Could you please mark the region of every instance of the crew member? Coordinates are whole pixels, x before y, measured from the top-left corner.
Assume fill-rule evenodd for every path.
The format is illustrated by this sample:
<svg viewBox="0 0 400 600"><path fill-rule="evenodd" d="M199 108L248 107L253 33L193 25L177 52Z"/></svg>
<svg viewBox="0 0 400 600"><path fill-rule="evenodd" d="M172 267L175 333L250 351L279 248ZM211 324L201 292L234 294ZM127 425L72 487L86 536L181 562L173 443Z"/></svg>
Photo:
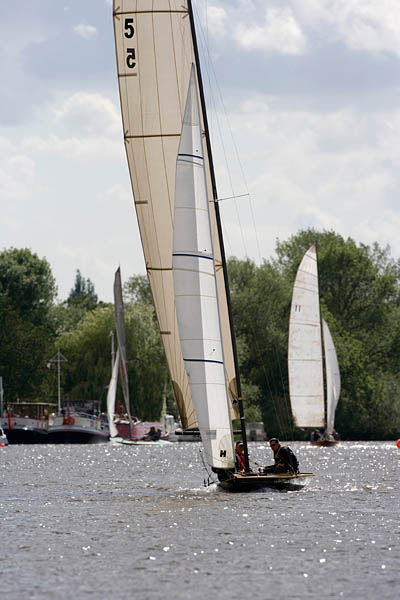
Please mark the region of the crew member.
<svg viewBox="0 0 400 600"><path fill-rule="evenodd" d="M298 473L298 461L296 457L292 451L289 447L282 446L277 438L271 438L269 443L274 455L275 464L264 468L264 473Z"/></svg>

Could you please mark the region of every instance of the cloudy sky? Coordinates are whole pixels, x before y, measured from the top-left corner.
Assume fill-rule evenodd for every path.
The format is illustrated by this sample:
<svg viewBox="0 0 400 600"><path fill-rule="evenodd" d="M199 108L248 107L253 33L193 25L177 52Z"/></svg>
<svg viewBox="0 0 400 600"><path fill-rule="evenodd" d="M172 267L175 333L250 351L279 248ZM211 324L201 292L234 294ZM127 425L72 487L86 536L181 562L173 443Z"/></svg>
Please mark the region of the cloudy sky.
<svg viewBox="0 0 400 600"><path fill-rule="evenodd" d="M204 79L210 83L208 97L220 197L245 196L221 202L227 253L259 260L273 255L276 238L283 239L305 227L332 229L359 242L390 244L394 258L400 257L400 142L400 2L393 0L195 0L202 46ZM76 268L92 280L100 299L111 300L114 269L120 264L123 277L145 272L122 139L110 0L24 0L0 3L0 164L1 248L28 247L50 263L58 284L60 298L66 297L74 283Z"/></svg>

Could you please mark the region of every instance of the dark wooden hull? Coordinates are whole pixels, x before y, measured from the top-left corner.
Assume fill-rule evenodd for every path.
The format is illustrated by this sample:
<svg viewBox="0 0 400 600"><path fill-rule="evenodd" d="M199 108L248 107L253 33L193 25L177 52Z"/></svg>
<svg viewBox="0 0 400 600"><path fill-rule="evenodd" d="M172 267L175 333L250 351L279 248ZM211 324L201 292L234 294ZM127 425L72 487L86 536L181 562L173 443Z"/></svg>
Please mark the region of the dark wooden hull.
<svg viewBox="0 0 400 600"><path fill-rule="evenodd" d="M321 446L325 447L338 445L340 441L336 440L319 440L317 441L312 441L311 444L313 446Z"/></svg>
<svg viewBox="0 0 400 600"><path fill-rule="evenodd" d="M234 492L254 491L254 490L268 487L280 489L300 489L306 484L306 479L315 476L310 473L303 473L296 475L285 473L276 473L262 474L255 473L249 474L235 473L226 478L220 479L219 484L224 490Z"/></svg>

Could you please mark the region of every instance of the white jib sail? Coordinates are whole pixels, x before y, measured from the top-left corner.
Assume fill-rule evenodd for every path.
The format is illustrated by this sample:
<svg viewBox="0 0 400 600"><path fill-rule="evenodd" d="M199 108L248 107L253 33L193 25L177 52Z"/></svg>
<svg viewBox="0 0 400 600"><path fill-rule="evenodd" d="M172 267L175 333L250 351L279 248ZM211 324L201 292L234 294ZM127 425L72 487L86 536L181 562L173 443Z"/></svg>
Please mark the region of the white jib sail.
<svg viewBox="0 0 400 600"><path fill-rule="evenodd" d="M325 320L322 320L325 358L327 393L327 415L326 430L327 434L331 434L334 427L335 411L339 400L341 385L340 374L336 351L334 344L328 325Z"/></svg>
<svg viewBox="0 0 400 600"><path fill-rule="evenodd" d="M315 244L305 254L299 266L294 285L289 326L289 338L288 361L290 400L295 424L300 427L318 427L324 425L324 397L322 351L317 260Z"/></svg>
<svg viewBox="0 0 400 600"><path fill-rule="evenodd" d="M115 437L119 435L117 428L114 422L116 391L117 389L118 371L120 359L119 356L119 349L117 349L116 356L108 389L107 398L107 407L108 419L109 425L110 437Z"/></svg>
<svg viewBox="0 0 400 600"><path fill-rule="evenodd" d="M176 310L183 357L207 462L215 468L234 468L233 438L224 361L216 286L216 280L207 191L206 185L198 93L195 72L192 66L176 166L176 189L174 215L173 258L173 275Z"/></svg>

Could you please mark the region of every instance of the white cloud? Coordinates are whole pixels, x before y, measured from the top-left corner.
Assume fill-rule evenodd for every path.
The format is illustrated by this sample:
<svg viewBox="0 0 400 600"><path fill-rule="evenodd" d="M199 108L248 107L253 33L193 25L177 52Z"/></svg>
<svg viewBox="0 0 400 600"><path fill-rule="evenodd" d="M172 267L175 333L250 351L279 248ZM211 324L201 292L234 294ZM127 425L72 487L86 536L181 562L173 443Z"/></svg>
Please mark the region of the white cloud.
<svg viewBox="0 0 400 600"><path fill-rule="evenodd" d="M274 98L259 98L255 101L250 100L243 104L236 113L229 116L234 137L241 140L239 148L243 169L250 184L251 198L262 256L270 256L273 252L276 237L283 239L300 228L332 229L345 236L351 236L366 243L377 241L382 245L390 243L395 253L400 254L400 242L396 228L400 217L391 219L395 199L400 193L400 149L398 143L400 131L400 111L383 111L366 115L354 109L334 110L321 114L300 110L283 110ZM247 206L247 199L240 199L238 220L234 201L229 200L221 203L227 236L227 251L242 257L247 253L256 260L260 257L255 243L256 237ZM222 152L216 151L215 157L220 198L233 195L223 165ZM244 228L248 248L244 250L240 230ZM230 167L233 179L239 170L232 160ZM234 194L244 193L238 182L234 182Z"/></svg>
<svg viewBox="0 0 400 600"><path fill-rule="evenodd" d="M224 8L212 5L207 7L207 24L208 28L212 34L221 36L226 33L226 28L227 14Z"/></svg>
<svg viewBox="0 0 400 600"><path fill-rule="evenodd" d="M0 165L0 199L3 201L10 201L18 203L22 202L30 198L33 192L32 187L35 180L35 163L30 157L23 155L15 155L3 161Z"/></svg>
<svg viewBox="0 0 400 600"><path fill-rule="evenodd" d="M237 43L247 49L257 49L286 54L303 54L306 50L306 39L289 6L281 8L267 8L265 22L263 25L253 25L247 26L243 24L238 25L235 35Z"/></svg>
<svg viewBox="0 0 400 600"><path fill-rule="evenodd" d="M81 24L79 24L74 27L74 32L76 33L85 39L89 39L93 37L97 34L97 29L93 26Z"/></svg>
<svg viewBox="0 0 400 600"><path fill-rule="evenodd" d="M325 39L344 42L350 49L374 52L390 52L400 55L400 3L396 0L354 0L350 2L346 0L294 0L295 12L301 22L314 28L320 36L322 30Z"/></svg>
<svg viewBox="0 0 400 600"><path fill-rule="evenodd" d="M81 92L77 92L65 101L61 107L55 110L57 121L65 126L70 134L102 136L114 136L121 133L121 118L120 113L112 102L100 94Z"/></svg>

